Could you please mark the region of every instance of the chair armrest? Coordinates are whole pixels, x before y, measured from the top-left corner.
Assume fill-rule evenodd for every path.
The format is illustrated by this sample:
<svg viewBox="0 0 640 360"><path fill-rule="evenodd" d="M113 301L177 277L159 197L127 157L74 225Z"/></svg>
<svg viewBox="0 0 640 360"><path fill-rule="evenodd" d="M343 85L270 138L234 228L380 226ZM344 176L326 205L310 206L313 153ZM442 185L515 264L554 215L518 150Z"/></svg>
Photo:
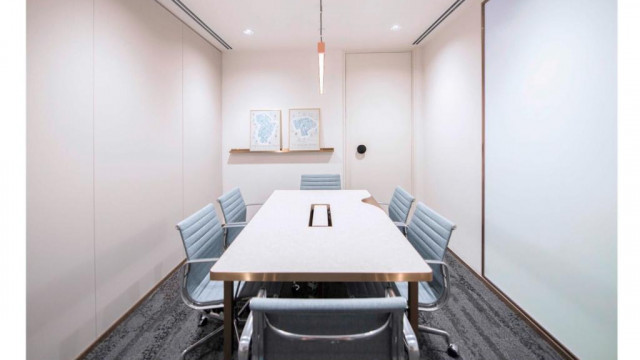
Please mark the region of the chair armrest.
<svg viewBox="0 0 640 360"><path fill-rule="evenodd" d="M421 310L429 311L433 311L438 310L441 306L445 304L448 299L450 291L450 279L449 268L448 264L442 261L434 260L425 260L426 263L430 265L440 265L441 267L444 279L443 280L443 294L439 297L437 301L432 304L427 308L421 308Z"/></svg>
<svg viewBox="0 0 640 360"><path fill-rule="evenodd" d="M239 340L238 347L238 360L249 360L251 340L253 335L253 314L249 313L243 330Z"/></svg>
<svg viewBox="0 0 640 360"><path fill-rule="evenodd" d="M247 222L237 222L235 223L228 223L222 224L222 227L225 228L242 228L246 226L247 224Z"/></svg>
<svg viewBox="0 0 640 360"><path fill-rule="evenodd" d="M187 283L189 270L191 264L210 263L215 264L220 258L202 258L198 259L187 260L181 267L183 274L183 279L181 289L181 296L184 303L188 306L194 309L199 310L204 310L209 309L213 306L209 304L204 304L197 301L193 299L187 291Z"/></svg>
<svg viewBox="0 0 640 360"><path fill-rule="evenodd" d="M417 338L415 333L406 316L403 316L403 335L405 345L409 356L409 360L419 360L420 356L419 346Z"/></svg>
<svg viewBox="0 0 640 360"><path fill-rule="evenodd" d="M222 224L222 226L224 233L224 246L225 250L229 246L227 238L228 232L227 228L228 229L238 228L242 228L246 227L247 223L248 222L237 222L233 223L228 223Z"/></svg>
<svg viewBox="0 0 640 360"><path fill-rule="evenodd" d="M394 222L394 226L395 224L397 227L401 227L406 228L409 226L406 223L402 222Z"/></svg>
<svg viewBox="0 0 640 360"><path fill-rule="evenodd" d="M253 314L254 313L250 312L239 340L238 349L238 360L249 360L250 351L250 347L253 334ZM267 294L265 289L260 289L256 297L264 298Z"/></svg>
<svg viewBox="0 0 640 360"><path fill-rule="evenodd" d="M378 202L379 205L389 206L389 203L385 202Z"/></svg>
<svg viewBox="0 0 640 360"><path fill-rule="evenodd" d="M216 262L220 259L218 258L203 258L199 259L194 259L185 261L185 263L183 264L183 268L185 265L197 263Z"/></svg>
<svg viewBox="0 0 640 360"><path fill-rule="evenodd" d="M404 236L407 237L408 231L408 224L407 224L403 222L393 221L394 225L399 228Z"/></svg>
<svg viewBox="0 0 640 360"><path fill-rule="evenodd" d="M250 204L245 204L245 206L261 206L264 204L260 203L248 203Z"/></svg>

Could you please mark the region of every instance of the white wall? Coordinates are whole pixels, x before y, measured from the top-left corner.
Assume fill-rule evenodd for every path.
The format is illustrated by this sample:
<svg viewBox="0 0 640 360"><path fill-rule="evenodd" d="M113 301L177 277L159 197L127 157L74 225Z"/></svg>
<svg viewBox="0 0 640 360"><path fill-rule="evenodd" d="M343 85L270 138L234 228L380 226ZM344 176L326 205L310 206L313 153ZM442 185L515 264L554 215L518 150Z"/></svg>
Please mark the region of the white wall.
<svg viewBox="0 0 640 360"><path fill-rule="evenodd" d="M485 68L486 110L485 118L486 148L485 171L485 275L581 359L616 359L616 244L617 240L616 227L616 132L616 3L612 1L492 0L486 4Z"/></svg>
<svg viewBox="0 0 640 360"><path fill-rule="evenodd" d="M343 173L343 89L344 55L342 51L327 48L325 74L325 93L320 95L318 89L318 59L314 43L311 48L297 51L235 52L224 53L223 62L223 136L222 140L223 188L227 191L239 185L246 202L264 202L274 189L298 189L301 173ZM288 148L288 110L292 108L321 108L321 126L320 141L322 147L335 147L335 153L277 154L229 154L230 148L249 148L249 115L251 109L267 109L282 110L283 147Z"/></svg>
<svg viewBox="0 0 640 360"><path fill-rule="evenodd" d="M27 279L27 342L29 359L69 359L77 356L185 257L174 225L186 215L214 200L221 193L220 150L221 54L156 3L148 1L100 0L89 2L50 0L28 0L28 90Z"/></svg>
<svg viewBox="0 0 640 360"><path fill-rule="evenodd" d="M96 337L95 308L93 182L93 110L92 15L93 9L91 1L29 0L27 4L27 258L27 354L29 359L72 359Z"/></svg>
<svg viewBox="0 0 640 360"><path fill-rule="evenodd" d="M184 179L184 217L202 208L204 199L208 202L214 202L222 191L222 158L221 154L222 126L221 116L222 106L222 54L199 36L188 28L183 26L183 153Z"/></svg>
<svg viewBox="0 0 640 360"><path fill-rule="evenodd" d="M414 51L415 159L416 195L418 200L423 202L455 223L457 227L452 236L449 247L477 272L481 273L481 258L482 166L482 121L481 0L467 0L433 32L426 38L422 47Z"/></svg>

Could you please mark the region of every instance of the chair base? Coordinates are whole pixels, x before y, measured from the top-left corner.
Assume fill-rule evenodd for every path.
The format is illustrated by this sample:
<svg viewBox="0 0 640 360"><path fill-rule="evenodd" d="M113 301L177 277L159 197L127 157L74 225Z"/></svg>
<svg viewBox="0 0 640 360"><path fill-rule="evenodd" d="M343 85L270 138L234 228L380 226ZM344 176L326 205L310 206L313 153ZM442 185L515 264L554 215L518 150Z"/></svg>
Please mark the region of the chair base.
<svg viewBox="0 0 640 360"><path fill-rule="evenodd" d="M452 357L456 358L459 357L459 353L458 348L456 344L450 344L447 350L447 354Z"/></svg>
<svg viewBox="0 0 640 360"><path fill-rule="evenodd" d="M450 335L446 331L421 325L419 325L419 331L427 333L444 337L448 345L447 352L448 355L455 358L459 357L459 350L457 345L452 343L450 339Z"/></svg>
<svg viewBox="0 0 640 360"><path fill-rule="evenodd" d="M202 314L198 322L198 327L200 327L205 326L208 322L208 318L203 314Z"/></svg>
<svg viewBox="0 0 640 360"><path fill-rule="evenodd" d="M203 344L210 339L215 336L220 334L222 331L224 327L224 325L222 325L216 329L209 334L204 337L188 347L182 352L180 356L180 360L184 360L185 357L187 353L188 353L197 347Z"/></svg>

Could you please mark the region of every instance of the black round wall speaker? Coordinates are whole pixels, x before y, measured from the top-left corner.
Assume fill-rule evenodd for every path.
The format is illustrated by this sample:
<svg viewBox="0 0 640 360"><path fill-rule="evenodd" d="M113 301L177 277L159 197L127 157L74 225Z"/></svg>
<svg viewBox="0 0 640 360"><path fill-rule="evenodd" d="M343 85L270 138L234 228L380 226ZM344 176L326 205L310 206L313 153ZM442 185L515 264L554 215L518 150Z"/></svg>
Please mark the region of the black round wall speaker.
<svg viewBox="0 0 640 360"><path fill-rule="evenodd" d="M363 154L365 153L367 149L365 145L358 145L357 147L357 151L359 154Z"/></svg>

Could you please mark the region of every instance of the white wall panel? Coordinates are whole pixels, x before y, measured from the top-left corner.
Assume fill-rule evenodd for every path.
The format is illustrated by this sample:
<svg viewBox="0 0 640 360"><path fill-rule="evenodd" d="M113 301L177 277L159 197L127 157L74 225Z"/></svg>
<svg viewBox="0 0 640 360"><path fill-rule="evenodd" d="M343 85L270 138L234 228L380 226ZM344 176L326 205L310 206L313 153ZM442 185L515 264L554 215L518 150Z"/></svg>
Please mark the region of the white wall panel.
<svg viewBox="0 0 640 360"><path fill-rule="evenodd" d="M27 4L27 107L27 359L69 359L74 357L94 339L96 334L95 322L93 242L93 194L92 37L92 2L64 0L30 0Z"/></svg>
<svg viewBox="0 0 640 360"><path fill-rule="evenodd" d="M225 192L236 186L240 187L247 202L264 202L274 189L299 189L300 175L306 173L343 173L343 89L344 55L341 51L327 48L325 75L325 94L320 96L318 89L318 55L313 48L309 51L227 52L223 58L223 155L223 187ZM288 147L288 111L292 108L321 108L321 147L335 147L335 153L267 154L229 154L230 148L249 148L249 115L251 109L271 109L282 110L283 147Z"/></svg>
<svg viewBox="0 0 640 360"><path fill-rule="evenodd" d="M616 359L616 241L616 1L491 0L486 6L486 110L485 275L581 359Z"/></svg>
<svg viewBox="0 0 640 360"><path fill-rule="evenodd" d="M482 184L482 112L481 17L481 1L469 0L462 5L426 39L423 48L417 49L415 79L418 98L416 106L416 140L416 197L458 225L450 241L450 248L477 272L481 272L482 244L481 240Z"/></svg>
<svg viewBox="0 0 640 360"><path fill-rule="evenodd" d="M184 174L184 216L191 214L210 202L215 203L222 190L222 184L221 133L222 129L221 118L221 108L222 54L201 37L183 25L183 52L184 70L183 77L184 83L183 94L184 108L183 112L184 120L183 128Z"/></svg>
<svg viewBox="0 0 640 360"><path fill-rule="evenodd" d="M28 229L28 279L27 339L29 359L70 359L76 357L178 264L184 254L175 225L184 216L219 195L221 187L220 162L221 54L154 2L114 0L66 1L28 0Z"/></svg>
<svg viewBox="0 0 640 360"><path fill-rule="evenodd" d="M102 333L159 281L184 257L175 225L182 217L182 66L181 23L153 1L95 0L95 142L96 290L98 333Z"/></svg>

